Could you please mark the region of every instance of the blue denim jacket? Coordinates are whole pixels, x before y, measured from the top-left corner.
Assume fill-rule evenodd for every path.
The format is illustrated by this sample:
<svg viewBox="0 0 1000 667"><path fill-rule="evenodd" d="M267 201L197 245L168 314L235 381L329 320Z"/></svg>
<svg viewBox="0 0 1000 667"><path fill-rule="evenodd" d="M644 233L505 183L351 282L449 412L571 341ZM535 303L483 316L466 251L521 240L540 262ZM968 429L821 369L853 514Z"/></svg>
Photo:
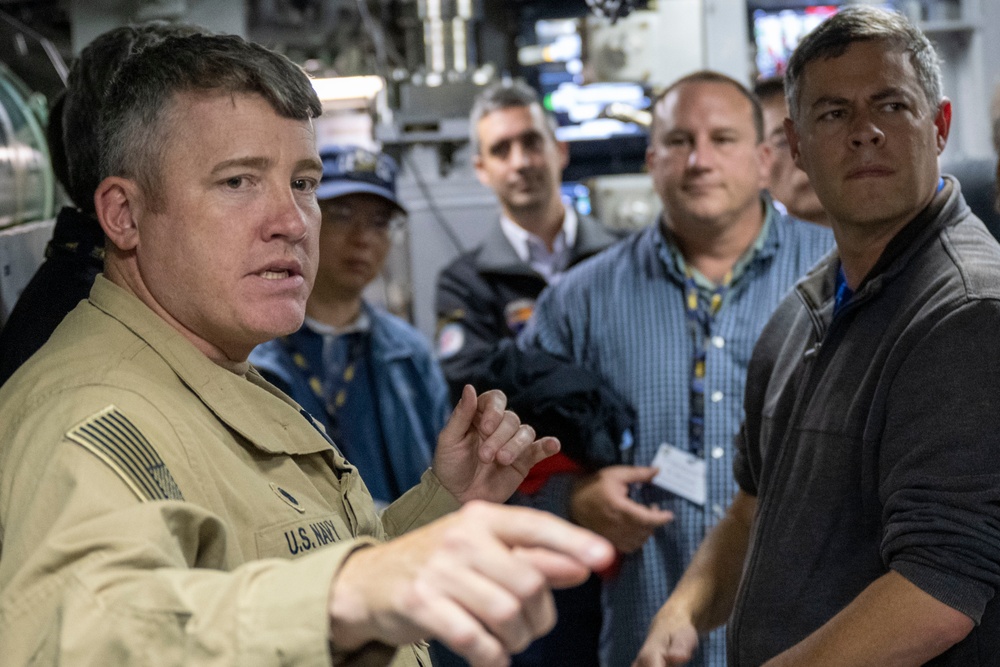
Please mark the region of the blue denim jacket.
<svg viewBox="0 0 1000 667"><path fill-rule="evenodd" d="M373 376L381 425L385 439L390 468L398 488L405 491L418 483L421 475L430 464L438 434L443 427L450 412L448 390L441 371L430 350L428 343L416 329L402 320L364 302L363 307L371 322L370 366ZM308 385L308 380L292 361L291 352L277 339L258 346L250 355L250 361L266 378L276 380L299 405L325 423L325 406Z"/></svg>

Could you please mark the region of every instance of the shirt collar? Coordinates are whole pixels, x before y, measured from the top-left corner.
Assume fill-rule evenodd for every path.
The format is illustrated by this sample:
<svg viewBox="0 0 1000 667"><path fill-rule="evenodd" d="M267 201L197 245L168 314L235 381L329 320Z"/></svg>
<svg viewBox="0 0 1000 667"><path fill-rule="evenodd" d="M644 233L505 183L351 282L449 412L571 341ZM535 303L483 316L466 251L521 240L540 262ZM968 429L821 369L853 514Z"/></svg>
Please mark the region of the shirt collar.
<svg viewBox="0 0 1000 667"><path fill-rule="evenodd" d="M522 262L528 263L530 255L529 244L530 239L544 246L544 242L536 235L529 232L505 215L500 215L500 228ZM575 211L571 205L564 201L564 216L562 226L556 237L553 248L557 250L561 246L567 249L571 249L575 246L579 222Z"/></svg>
<svg viewBox="0 0 1000 667"><path fill-rule="evenodd" d="M336 336L351 333L362 333L370 331L371 327L371 318L363 308L355 320L343 326L338 327L321 322L308 316L305 317L304 326L314 333L322 336L327 335Z"/></svg>
<svg viewBox="0 0 1000 667"><path fill-rule="evenodd" d="M89 303L121 323L146 344L183 383L216 417L259 449L273 453L306 454L329 450L330 446L326 440L315 436L315 429L293 401L267 382L246 361L225 368L215 363L180 333L131 293L99 275L90 293ZM161 379L167 391L176 393L182 390ZM134 363L139 364L153 363L145 358ZM195 410L190 405L183 410Z"/></svg>
<svg viewBox="0 0 1000 667"><path fill-rule="evenodd" d="M775 223L775 219L779 214L773 206L768 206L766 198L761 198L761 204L764 208L765 215L764 222L753 244L742 254L733 267L732 272L731 282L735 284L745 272L747 268L765 246L771 227ZM657 223L671 260L681 275L685 275L687 267L682 254L671 231L663 223L662 214ZM718 286L693 267L690 267L691 275L699 289L711 291Z"/></svg>

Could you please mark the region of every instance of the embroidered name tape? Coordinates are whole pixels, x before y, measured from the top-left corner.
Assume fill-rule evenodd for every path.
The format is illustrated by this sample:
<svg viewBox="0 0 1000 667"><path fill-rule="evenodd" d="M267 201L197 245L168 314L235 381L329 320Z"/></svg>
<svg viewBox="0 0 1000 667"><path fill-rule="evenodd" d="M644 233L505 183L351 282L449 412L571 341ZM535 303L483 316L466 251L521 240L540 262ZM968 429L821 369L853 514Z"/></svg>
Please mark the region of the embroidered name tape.
<svg viewBox="0 0 1000 667"><path fill-rule="evenodd" d="M86 419L67 433L66 437L87 449L109 466L142 501L167 500L184 500L183 496L170 472L154 448L133 423L122 413L112 405Z"/></svg>

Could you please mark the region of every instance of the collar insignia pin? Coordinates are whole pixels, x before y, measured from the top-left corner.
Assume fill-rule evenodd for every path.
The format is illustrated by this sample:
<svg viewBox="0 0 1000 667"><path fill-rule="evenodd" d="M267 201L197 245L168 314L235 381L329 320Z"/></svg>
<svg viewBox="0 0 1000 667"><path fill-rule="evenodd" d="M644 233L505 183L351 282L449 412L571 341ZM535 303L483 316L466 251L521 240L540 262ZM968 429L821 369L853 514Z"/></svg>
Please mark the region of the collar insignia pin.
<svg viewBox="0 0 1000 667"><path fill-rule="evenodd" d="M268 484L272 490L281 500L300 513L304 513L305 509L293 495L276 484L272 482Z"/></svg>

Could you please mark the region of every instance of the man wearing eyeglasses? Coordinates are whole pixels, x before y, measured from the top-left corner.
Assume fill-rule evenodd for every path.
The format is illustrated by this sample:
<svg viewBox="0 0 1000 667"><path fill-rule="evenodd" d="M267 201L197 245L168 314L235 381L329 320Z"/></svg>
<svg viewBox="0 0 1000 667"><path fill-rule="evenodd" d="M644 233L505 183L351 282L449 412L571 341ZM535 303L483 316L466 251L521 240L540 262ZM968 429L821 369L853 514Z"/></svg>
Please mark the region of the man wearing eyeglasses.
<svg viewBox="0 0 1000 667"><path fill-rule="evenodd" d="M427 344L414 327L365 301L363 291L381 272L391 245L391 236L405 221L406 211L397 199L395 185L398 167L391 157L354 146L337 146L321 150L323 176L317 192L322 214L317 281L307 302L305 322L299 331L256 347L249 359L267 379L278 386L321 422L349 460L356 465L377 504L389 504L417 482L430 463L434 444L449 412L447 384Z"/></svg>

